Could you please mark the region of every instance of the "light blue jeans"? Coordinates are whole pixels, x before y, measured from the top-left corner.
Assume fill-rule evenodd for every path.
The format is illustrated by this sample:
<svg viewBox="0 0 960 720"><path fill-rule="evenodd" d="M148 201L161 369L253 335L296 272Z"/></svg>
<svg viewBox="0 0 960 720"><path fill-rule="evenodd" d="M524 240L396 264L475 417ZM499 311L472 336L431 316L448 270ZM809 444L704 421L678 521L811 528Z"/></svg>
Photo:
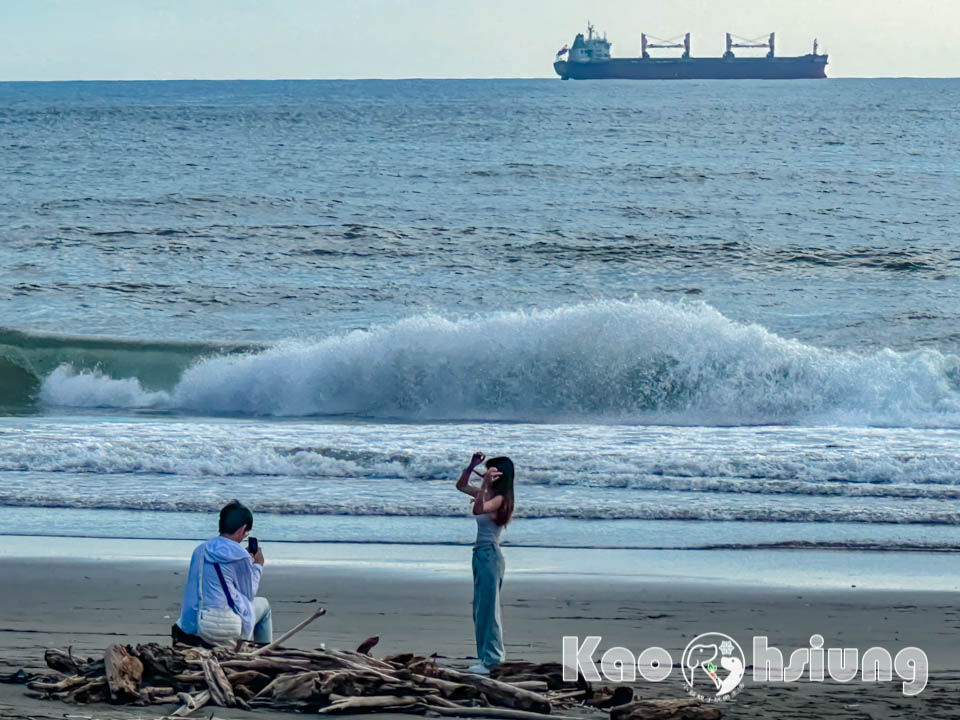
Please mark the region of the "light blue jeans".
<svg viewBox="0 0 960 720"><path fill-rule="evenodd" d="M503 662L505 658L502 635L502 627L500 603L500 592L504 576L505 564L503 556L498 544L492 543L484 543L473 547L472 565L474 585L473 612L477 650L477 655L481 662L488 667L493 667Z"/></svg>
<svg viewBox="0 0 960 720"><path fill-rule="evenodd" d="M273 638L272 625L272 612L267 598L256 596L253 601L254 619L255 623L251 639L255 642L260 643L271 643Z"/></svg>

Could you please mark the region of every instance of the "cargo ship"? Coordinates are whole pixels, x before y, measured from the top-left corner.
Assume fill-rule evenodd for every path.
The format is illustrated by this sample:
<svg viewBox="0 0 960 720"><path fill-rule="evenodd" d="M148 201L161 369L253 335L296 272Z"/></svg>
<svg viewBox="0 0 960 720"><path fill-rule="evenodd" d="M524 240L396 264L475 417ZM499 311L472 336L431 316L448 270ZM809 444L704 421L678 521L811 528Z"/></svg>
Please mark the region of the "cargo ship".
<svg viewBox="0 0 960 720"><path fill-rule="evenodd" d="M646 34L641 35L641 56L632 58L613 58L610 52L611 42L595 33L593 25L588 24L587 34L578 33L571 47L564 46L557 54L554 69L562 79L804 79L825 78L828 55L818 53L818 42L814 40L812 54L792 57L776 57L775 52L775 32L763 41L736 38L730 33L726 33L726 51L721 58L691 57L689 32L679 41L650 40ZM760 57L735 57L734 48L767 48L767 55ZM651 57L649 49L675 48L684 50L680 57Z"/></svg>

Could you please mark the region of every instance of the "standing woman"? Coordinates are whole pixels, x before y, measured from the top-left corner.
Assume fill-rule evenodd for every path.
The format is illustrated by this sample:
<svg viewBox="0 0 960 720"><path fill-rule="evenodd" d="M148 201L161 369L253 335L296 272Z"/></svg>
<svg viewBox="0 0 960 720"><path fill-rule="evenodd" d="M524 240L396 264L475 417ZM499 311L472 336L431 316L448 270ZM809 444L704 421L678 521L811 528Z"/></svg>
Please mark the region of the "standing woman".
<svg viewBox="0 0 960 720"><path fill-rule="evenodd" d="M483 452L476 452L456 483L457 489L473 497L473 512L477 522L477 538L474 546L472 563L474 584L473 608L478 664L471 667L470 671L477 674L488 675L491 669L504 661L500 600L500 591L504 575L505 565L499 542L502 530L510 521L514 508L514 465L508 457L498 457L486 461L486 471L479 487L470 485L471 475L485 459Z"/></svg>

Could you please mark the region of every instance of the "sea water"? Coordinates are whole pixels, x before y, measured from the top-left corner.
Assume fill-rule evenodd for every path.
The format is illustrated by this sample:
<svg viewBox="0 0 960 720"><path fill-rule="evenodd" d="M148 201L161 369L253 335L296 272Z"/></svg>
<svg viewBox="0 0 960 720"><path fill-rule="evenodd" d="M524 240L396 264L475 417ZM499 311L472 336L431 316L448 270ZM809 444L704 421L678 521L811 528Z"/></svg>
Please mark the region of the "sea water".
<svg viewBox="0 0 960 720"><path fill-rule="evenodd" d="M471 542L470 509L452 485L474 450L510 455L517 464L517 515L504 538L515 545L591 548L840 548L956 551L960 546L960 149L960 80L910 80L601 82L483 81L0 83L0 532L9 534L184 539L210 535L216 509L235 496L255 508L261 540L435 544Z"/></svg>

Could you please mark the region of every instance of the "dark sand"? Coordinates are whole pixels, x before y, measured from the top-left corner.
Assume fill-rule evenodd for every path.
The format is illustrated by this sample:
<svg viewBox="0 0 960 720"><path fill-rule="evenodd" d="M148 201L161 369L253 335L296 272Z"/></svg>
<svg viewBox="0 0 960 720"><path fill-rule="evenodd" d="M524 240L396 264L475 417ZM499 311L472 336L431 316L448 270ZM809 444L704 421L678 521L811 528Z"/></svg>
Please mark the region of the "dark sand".
<svg viewBox="0 0 960 720"><path fill-rule="evenodd" d="M900 679L878 684L826 682L758 685L748 670L743 693L724 706L725 718L821 718L947 718L960 716L960 619L953 592L836 590L727 585L580 575L510 575L509 570L502 597L507 651L511 660L560 661L562 635L602 635L601 651L619 644L637 653L653 644L667 649L678 664L685 644L700 632L719 631L736 637L751 660L751 636L763 634L786 653L808 645L811 634L822 633L828 647L886 647L893 654L908 645L923 648L930 660L929 686L918 697L904 697ZM121 561L0 558L0 673L43 670L44 648L72 646L75 653L97 655L110 643L169 642L169 627L177 617L186 567L166 560ZM352 648L370 635L382 636L374 654L408 651L439 654L450 666L468 666L473 652L469 548L457 548L464 556L463 572L403 573L378 567L269 564L269 558L260 592L271 600L277 634L293 625L320 602L330 613L298 636L294 645ZM22 686L0 685L0 718L154 718L174 709L76 706L27 698ZM686 698L679 667L664 683L637 682L636 689L642 697ZM272 713L250 713L212 708L197 716L225 718L292 716Z"/></svg>

